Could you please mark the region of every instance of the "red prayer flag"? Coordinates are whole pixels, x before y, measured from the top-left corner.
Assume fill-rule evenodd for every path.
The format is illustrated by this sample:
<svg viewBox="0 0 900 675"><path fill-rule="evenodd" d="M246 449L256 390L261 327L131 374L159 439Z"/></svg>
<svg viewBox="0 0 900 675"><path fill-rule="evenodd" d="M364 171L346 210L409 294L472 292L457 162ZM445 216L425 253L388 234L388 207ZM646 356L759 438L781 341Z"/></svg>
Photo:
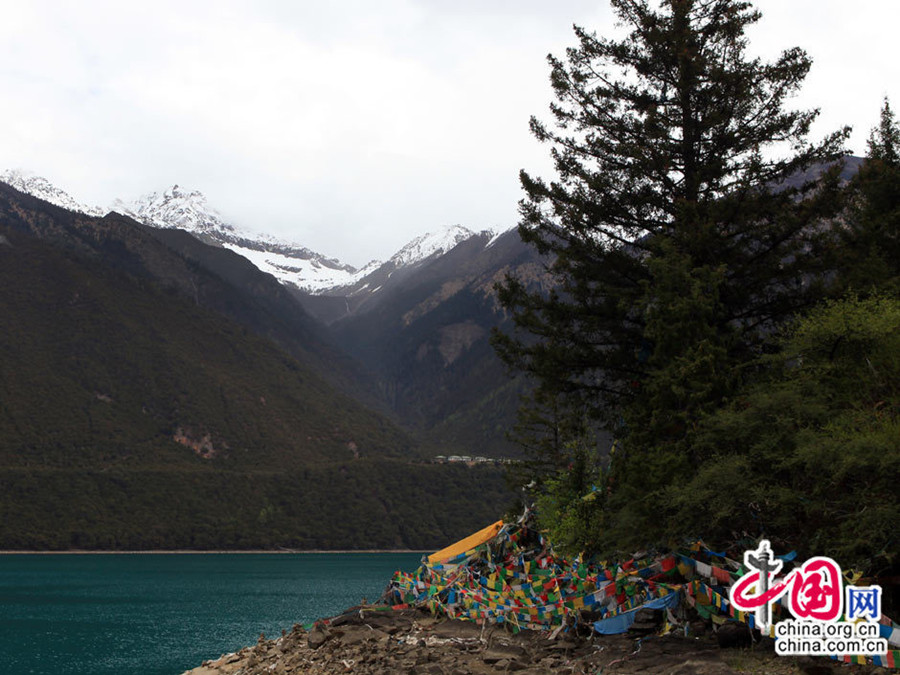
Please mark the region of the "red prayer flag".
<svg viewBox="0 0 900 675"><path fill-rule="evenodd" d="M731 577L729 573L725 570L718 567L712 566L713 577L724 584L731 584Z"/></svg>

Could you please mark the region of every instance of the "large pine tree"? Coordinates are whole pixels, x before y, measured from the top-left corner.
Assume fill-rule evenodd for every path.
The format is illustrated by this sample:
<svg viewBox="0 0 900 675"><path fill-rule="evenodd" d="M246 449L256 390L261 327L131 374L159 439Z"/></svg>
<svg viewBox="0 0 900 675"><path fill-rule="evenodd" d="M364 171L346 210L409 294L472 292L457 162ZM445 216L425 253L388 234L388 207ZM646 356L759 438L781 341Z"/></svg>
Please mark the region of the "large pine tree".
<svg viewBox="0 0 900 675"><path fill-rule="evenodd" d="M834 266L839 270L838 281L842 286L860 294L879 292L896 296L900 293L900 130L888 100L884 100L879 123L871 132L866 159L851 183L849 203L843 217L835 225L836 241Z"/></svg>
<svg viewBox="0 0 900 675"><path fill-rule="evenodd" d="M550 56L553 124L531 119L533 135L550 145L557 176L550 182L522 172L521 237L547 256L556 287L548 296L509 278L501 289L501 300L514 316L518 332L494 337L499 353L510 364L530 374L536 383L535 401L552 402L551 434L558 433L561 410L577 421L566 428L607 427L621 442L613 464L605 530L613 537L652 525L658 492L704 460L692 453L691 432L705 412L719 406L766 335L815 296L815 239L823 229L817 226L830 209L835 181L806 181L840 156L846 129L813 144L806 140L817 111L786 110L786 100L798 90L811 65L802 49L789 49L771 64L748 55L745 31L761 17L748 2L733 0L610 0L628 35L620 39L601 37L576 26L578 46L568 49L565 60ZM553 436L553 451L559 452L567 440Z"/></svg>

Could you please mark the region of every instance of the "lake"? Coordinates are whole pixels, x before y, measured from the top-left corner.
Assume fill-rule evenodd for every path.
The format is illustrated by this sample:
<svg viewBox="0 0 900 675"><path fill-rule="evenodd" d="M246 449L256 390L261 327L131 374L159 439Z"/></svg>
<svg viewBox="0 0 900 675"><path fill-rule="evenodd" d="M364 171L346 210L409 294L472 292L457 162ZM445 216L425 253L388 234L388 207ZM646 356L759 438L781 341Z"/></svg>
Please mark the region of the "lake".
<svg viewBox="0 0 900 675"><path fill-rule="evenodd" d="M366 598L375 603L395 570L415 570L421 559L421 553L324 553L320 554L134 554L0 555L0 672L13 674L100 675L129 672L177 675L201 662L255 643L261 633L273 638L296 624L334 615Z"/></svg>

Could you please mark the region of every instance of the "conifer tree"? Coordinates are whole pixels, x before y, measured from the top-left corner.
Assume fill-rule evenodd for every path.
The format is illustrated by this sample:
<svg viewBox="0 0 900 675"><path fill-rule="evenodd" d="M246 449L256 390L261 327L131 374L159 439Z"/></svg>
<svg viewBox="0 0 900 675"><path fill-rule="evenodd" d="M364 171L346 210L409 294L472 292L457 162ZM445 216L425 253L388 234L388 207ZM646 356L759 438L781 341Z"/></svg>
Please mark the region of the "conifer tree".
<svg viewBox="0 0 900 675"><path fill-rule="evenodd" d="M556 101L551 106L553 125L531 118L535 138L550 145L557 176L549 181L521 172L520 178L527 197L521 203L520 236L546 256L557 287L549 294L535 291L511 277L502 285L500 297L515 319L516 333L494 336L501 358L532 376L540 399L550 399L610 430L623 443L613 462L609 528L610 535L652 525L655 494L703 460L691 454L690 434L700 417L723 401L735 384L736 366L751 359L767 332L815 297L812 252L820 228L812 227L834 207L835 177L827 185L793 179L799 175L816 175L839 156L847 130L837 131L815 145L805 140L818 111L786 111L785 101L798 90L811 65L802 49L789 49L771 64L748 56L745 30L761 17L749 2L732 0L610 0L628 34L620 39L602 37L575 26L578 43L561 59L548 56Z"/></svg>
<svg viewBox="0 0 900 675"><path fill-rule="evenodd" d="M872 131L868 141L868 151L865 161L850 186L850 196L846 216L835 225L837 249L834 265L839 272L838 278L841 285L859 294L882 292L895 295L900 294L900 130L888 100L884 100L879 123Z"/></svg>
<svg viewBox="0 0 900 675"><path fill-rule="evenodd" d="M894 114L890 106L889 100L885 98L881 111L879 125L872 130L868 142L868 156L870 160L882 162L887 165L894 168L900 168L900 128L897 124Z"/></svg>

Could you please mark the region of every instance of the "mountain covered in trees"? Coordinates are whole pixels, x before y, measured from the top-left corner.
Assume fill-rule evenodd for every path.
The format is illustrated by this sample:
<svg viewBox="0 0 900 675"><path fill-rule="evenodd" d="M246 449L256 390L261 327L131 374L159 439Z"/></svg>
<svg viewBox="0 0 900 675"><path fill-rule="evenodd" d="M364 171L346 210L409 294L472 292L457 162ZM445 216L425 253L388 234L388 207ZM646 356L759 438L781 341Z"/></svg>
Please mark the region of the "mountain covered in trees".
<svg viewBox="0 0 900 675"><path fill-rule="evenodd" d="M385 262L374 261L360 271L305 249L245 230L226 222L201 193L176 186L126 203L117 199L109 213L126 214L148 227L147 232L245 292L252 284L253 308L214 304L297 356L315 363L326 378L341 390L388 415L416 436L431 454L468 454L511 457L520 455L519 447L506 438L524 388L521 379L511 381L489 342L490 331L508 319L496 299L494 287L507 273L519 274L537 284L542 284L541 258L522 243L515 232L474 232L458 225L416 237ZM9 171L3 177L18 189L82 213L98 214L102 210L82 203L40 177Z"/></svg>
<svg viewBox="0 0 900 675"><path fill-rule="evenodd" d="M0 272L3 284L0 334L2 405L0 417L1 548L293 547L308 548L433 547L480 526L507 503L499 468L430 465L406 432L339 389L358 375L350 361L322 340L318 328L281 284L232 252L207 245L181 231L150 228L115 213L100 218L67 211L0 184Z"/></svg>
<svg viewBox="0 0 900 675"><path fill-rule="evenodd" d="M438 452L453 453L464 447L477 454L503 457L520 456L520 449L506 437L525 387L521 378L511 378L490 344L491 331L509 320L497 298L496 285L510 273L539 288L545 281L541 258L523 245L515 231L498 235L488 232L460 236L457 244L414 265L399 266L390 261L351 287L336 288L316 295L300 294L300 300L310 313L326 322L334 343L368 368L385 403L399 420Z"/></svg>

